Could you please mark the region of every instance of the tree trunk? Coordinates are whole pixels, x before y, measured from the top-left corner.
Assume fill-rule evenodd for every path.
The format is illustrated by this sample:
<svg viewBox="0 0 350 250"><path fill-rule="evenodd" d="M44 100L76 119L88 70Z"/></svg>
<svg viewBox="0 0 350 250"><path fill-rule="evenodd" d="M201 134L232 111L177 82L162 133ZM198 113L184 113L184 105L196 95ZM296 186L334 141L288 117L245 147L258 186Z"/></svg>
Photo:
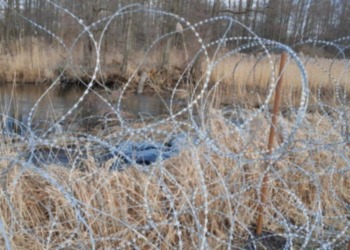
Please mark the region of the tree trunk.
<svg viewBox="0 0 350 250"><path fill-rule="evenodd" d="M165 48L163 51L162 64L162 68L168 70L170 65L169 66L170 56L170 49L171 49L174 37L172 34L169 38L168 36L166 43ZM166 32L169 33L174 32L175 30L175 20L171 17L167 17ZM179 10L179 4L180 0L173 0L171 4L170 11L171 13L178 14Z"/></svg>
<svg viewBox="0 0 350 250"><path fill-rule="evenodd" d="M125 36L125 40L123 54L123 59L122 64L120 70L122 76L126 76L128 68L130 51L132 42L132 35L131 37L132 31L132 14L128 14L126 23L127 27Z"/></svg>

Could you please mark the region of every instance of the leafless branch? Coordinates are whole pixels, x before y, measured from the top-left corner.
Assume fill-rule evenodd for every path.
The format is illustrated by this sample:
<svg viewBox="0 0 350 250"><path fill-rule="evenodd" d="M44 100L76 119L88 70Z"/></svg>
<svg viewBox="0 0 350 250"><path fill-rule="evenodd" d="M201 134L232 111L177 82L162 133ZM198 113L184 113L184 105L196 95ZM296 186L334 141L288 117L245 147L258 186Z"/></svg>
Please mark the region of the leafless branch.
<svg viewBox="0 0 350 250"><path fill-rule="evenodd" d="M243 15L248 13L251 12L264 13L264 10L247 9L246 9L243 11L234 11L227 9L226 10L222 10L218 12L221 13L229 13L233 15Z"/></svg>

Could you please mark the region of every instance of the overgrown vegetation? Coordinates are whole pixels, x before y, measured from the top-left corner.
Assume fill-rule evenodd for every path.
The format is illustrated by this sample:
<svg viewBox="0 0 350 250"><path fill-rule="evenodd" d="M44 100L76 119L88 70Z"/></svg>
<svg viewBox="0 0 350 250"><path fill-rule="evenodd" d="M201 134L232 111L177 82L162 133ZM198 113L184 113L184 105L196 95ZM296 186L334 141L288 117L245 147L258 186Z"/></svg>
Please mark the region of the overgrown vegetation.
<svg viewBox="0 0 350 250"><path fill-rule="evenodd" d="M2 190L0 212L7 239L14 249L75 248L92 248L105 249L118 247L160 248L164 249L182 246L186 249L196 248L203 244L208 248L242 247L250 242L256 220L258 203L257 193L261 184L262 173L265 165L264 155L269 121L262 115L257 116L244 131L238 132L221 111L211 110L208 122L209 134L222 153L214 152L210 144L203 142L195 146L189 139L179 156L147 167L134 165L121 172L110 172L109 167L112 162L102 164L89 157L81 163L80 170L53 165L39 168L19 160L15 144L2 144L1 177ZM315 248L334 241L333 246L340 249L349 232L346 217L350 195L349 166L346 160L349 155L349 147L340 145L320 150L318 144L310 145L310 137L316 142L336 143L341 137L340 132L321 115L308 115L304 121L292 144L288 145L271 168L269 187L271 198L266 205L266 222L263 230L273 233L264 235L272 245L278 235L290 240L297 249L304 243ZM281 128L287 129L293 124L293 120L280 120ZM322 218L322 225L317 221Z"/></svg>
<svg viewBox="0 0 350 250"><path fill-rule="evenodd" d="M160 63L162 54L157 51L153 51L147 54L141 51L131 53L127 72L122 76L120 69L122 62L122 55L116 51L102 56L101 69L96 80L99 85L109 85L124 86L129 81L127 91L136 92L142 73L147 72L146 92L151 93L155 90L165 93L171 94L175 85L178 85L177 93L188 91L188 85L194 85L198 82L203 81L203 75L208 65L201 59L192 67L188 68L184 60L184 51L174 48L170 54L170 64L168 69L163 69ZM24 48L16 42L13 57L9 54L0 57L0 69L1 83L37 83L46 84L50 83L60 76L60 83L64 83L66 87L85 84L90 80L93 72L93 67L87 68L84 64L84 59L79 56L79 48L69 62L69 56L64 51L57 48L48 49L45 45L34 39L32 49ZM263 102L271 84L271 77L277 74L276 64L279 57L273 54L271 58L263 54L255 54L235 53L231 56L227 56L228 51L225 47L213 58L213 62L217 63L211 73L210 80L211 85L218 85L217 89L220 93L220 101L223 105L232 103L232 100L247 107L257 107ZM308 76L308 82L310 90L315 99L310 100L315 104L318 95L321 94L322 100L332 104L336 104L335 95L336 91L349 95L349 89L350 83L349 66L346 59L329 59L305 56L299 53L300 58L304 65ZM299 68L292 60L285 71L286 78L284 90L286 98L284 100L289 105L298 103L301 90ZM146 58L145 62L140 65L140 58ZM64 71L64 75L59 76Z"/></svg>
<svg viewBox="0 0 350 250"><path fill-rule="evenodd" d="M129 32L141 27L139 20L153 21L154 26L169 14L138 5L127 6L106 19L88 12L90 1L81 5L86 16L77 16L70 2L64 3L45 1L64 24L71 18L75 23L67 38L61 32L56 36L32 16L28 25L45 33L44 40L29 35L23 40L9 44L11 33L6 33L7 39L1 50L0 69L2 80L13 83L26 82L47 83L47 89L21 120L10 118L9 107L2 108L0 135L0 246L9 249L215 249L268 249L295 248L345 249L350 239L349 205L350 201L350 179L349 82L348 37L326 42L318 40L301 41L292 47L257 36L231 18L213 17L191 25L176 17L148 33L144 49L134 49L128 44L138 33ZM168 111L158 117L142 114L130 119L121 104L129 91L135 91L145 72L147 76L145 92L169 98ZM53 119L48 115L41 128L33 117L43 105L42 98L49 97L55 87L77 82L82 85L83 91L69 110L58 115L48 105L45 111L53 113ZM267 144L272 117L270 110L277 81L279 56L282 51L289 55L284 74L282 110L278 115L274 148L268 153ZM332 60L296 53L303 46L310 46L314 52L317 48L333 47ZM118 19L122 19L124 46L111 46L105 39L120 33L115 31ZM222 28L210 39L204 39L206 31L214 32L223 20L240 27L226 33ZM263 235L255 234L259 205L264 205ZM264 175L268 175L268 198L265 204L260 203ZM156 150L158 154L154 161L135 161L141 154L148 155ZM177 13L186 5L178 0L165 5ZM214 1L214 5L209 4L213 15L220 12L220 1ZM15 3L4 5L9 12L19 14ZM165 150L177 145L176 153L164 158ZM91 106L85 117L79 116L81 106ZM310 32L312 20L317 23L315 18L311 18L304 28ZM94 90L97 85L105 88L108 94ZM9 120L21 129L8 129ZM253 1L247 1L248 14ZM252 20L248 16L241 19L248 23ZM274 11L277 1L270 1ZM12 35L17 39L24 39L21 35ZM108 26L108 20L113 20L113 25ZM26 20L22 15L15 19ZM154 0L153 4L166 2ZM342 16L343 10L335 15ZM102 8L99 15L107 10ZM83 129L88 120L92 121Z"/></svg>

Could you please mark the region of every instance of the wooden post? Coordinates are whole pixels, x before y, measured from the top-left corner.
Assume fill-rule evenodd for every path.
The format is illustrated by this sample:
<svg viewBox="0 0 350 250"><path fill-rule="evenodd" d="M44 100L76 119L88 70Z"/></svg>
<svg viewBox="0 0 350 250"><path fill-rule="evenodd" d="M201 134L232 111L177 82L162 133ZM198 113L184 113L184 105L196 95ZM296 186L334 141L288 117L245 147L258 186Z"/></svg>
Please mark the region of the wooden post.
<svg viewBox="0 0 350 250"><path fill-rule="evenodd" d="M268 153L271 154L273 149L273 145L274 139L276 133L275 129L277 125L277 117L281 100L281 94L283 79L284 72L283 72L286 62L287 57L287 53L283 52L281 55L279 70L279 78L276 86L274 104L272 114L272 118L269 137L268 146ZM268 173L266 173L263 178L263 181L261 191L260 204L258 210L258 216L256 233L259 237L262 232L263 220L264 210L264 206L267 200L268 182L269 180Z"/></svg>
<svg viewBox="0 0 350 250"><path fill-rule="evenodd" d="M144 71L141 75L141 78L138 84L137 94L142 94L144 89L145 81L147 80L148 76L147 72Z"/></svg>

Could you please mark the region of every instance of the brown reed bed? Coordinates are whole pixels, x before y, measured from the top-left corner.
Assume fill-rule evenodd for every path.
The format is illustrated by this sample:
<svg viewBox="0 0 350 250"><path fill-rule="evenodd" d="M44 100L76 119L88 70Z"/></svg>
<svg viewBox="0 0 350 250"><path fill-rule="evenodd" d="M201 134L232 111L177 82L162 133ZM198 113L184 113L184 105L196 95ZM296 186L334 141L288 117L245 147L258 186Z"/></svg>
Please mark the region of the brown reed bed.
<svg viewBox="0 0 350 250"><path fill-rule="evenodd" d="M263 103L270 90L271 85L277 82L279 56L273 54L271 58L266 57L258 58L251 55L238 54L221 61L213 71L211 75L211 83L219 83L218 86L223 102L228 104L234 102L247 107L257 107ZM309 58L301 55L301 61L305 68L308 79L308 87L310 91L310 104L313 105L321 101L334 105L340 102L336 96L341 96L350 94L349 89L350 72L345 60L334 60L322 58ZM302 77L301 72L294 60L288 60L284 74L284 81L282 93L282 106L299 104L302 90ZM202 65L203 69L207 65Z"/></svg>
<svg viewBox="0 0 350 250"><path fill-rule="evenodd" d="M214 152L205 144L190 146L177 157L167 160L160 166L152 166L150 172L140 171L137 166L132 166L121 172L109 172L107 164L101 167L91 158L84 160L85 172L51 165L38 170L19 164L9 164L11 159L17 157L16 152L11 150L11 144L1 149L1 157L9 156L9 160L0 162L1 168L0 217L9 237L11 246L15 249L91 248L91 236L95 241L96 249L112 249L117 247L132 249L131 241L141 249L159 248L164 249L178 247L180 230L184 249L194 249L199 247L203 239L199 236L202 230L197 226L206 224L205 213L205 205L208 209L207 224L207 239L208 247L222 249L226 248L230 237L229 230L232 225L234 233L231 244L236 247L242 247L248 239L247 228L254 228L257 215L258 199L257 192L263 169L264 161L260 160L258 150L265 150L269 123L261 114L253 120L247 133L234 133L219 110L211 110L211 117L209 121L211 137L224 152L242 152L246 159L251 159L252 163L241 164L239 161L225 157ZM349 171L344 174L335 172L346 167L346 162L330 151L314 149L305 150L303 142L311 136L315 139L334 140L338 135L334 127L314 113L308 116L296 136L296 143L290 146L294 150L275 163L275 172L270 175L269 190L271 199L267 203L264 230L276 233L286 233L281 220L291 221L295 226L305 225L305 220L312 220L312 213L317 212L318 207L322 206L323 229L324 235L346 228L347 222L341 217L348 213L350 194ZM308 129L308 123L314 124L321 120L313 130ZM175 224L174 211L176 211L179 225ZM292 125L287 122L283 126L288 130ZM334 173L328 173L329 166L333 167ZM348 148L343 151L349 157L350 153ZM0 236L0 245L4 245L4 240ZM310 212L305 214L301 207Z"/></svg>
<svg viewBox="0 0 350 250"><path fill-rule="evenodd" d="M49 83L59 75L66 66L68 66L64 73L65 78L69 84L77 83L81 79L88 81L92 74L94 62L94 54L91 55L89 65L84 60L82 46L78 44L71 55L57 46L48 46L45 42L32 38L28 38L30 42L18 41L6 49L2 45L2 54L0 58L0 82L40 83L44 82ZM120 71L122 59L121 53L117 50L106 53L101 52L101 69L96 81L102 84L113 84L122 85L129 81L128 91L136 91L141 72L148 72L148 77L145 88L145 93L164 92L171 92L175 84L179 83L179 92L188 90L188 83L201 87L207 65L200 59L189 73L181 76L188 64L184 60L182 52L174 48L170 54L170 65L167 70L161 68L161 50L152 51L147 56L142 52L135 51L130 56L128 71L122 76ZM210 82L212 86L216 84L221 94L221 103L226 104L243 104L247 107L258 107L264 100L271 85L275 83L272 79L273 73L277 76L277 67L279 56L274 55L270 58L245 54L234 54L221 61L220 57L226 54L221 51L214 59L220 61L211 73ZM334 104L340 101L336 97L345 94L349 95L350 77L350 72L345 60L318 58L312 58L301 56L301 60L305 67L308 77L308 85L312 94L311 103L317 103L320 96L323 101ZM302 76L299 69L294 61L289 61L285 74L285 81L283 91L285 96L283 105L296 105L300 101ZM144 56L146 58L140 66L139 64Z"/></svg>

